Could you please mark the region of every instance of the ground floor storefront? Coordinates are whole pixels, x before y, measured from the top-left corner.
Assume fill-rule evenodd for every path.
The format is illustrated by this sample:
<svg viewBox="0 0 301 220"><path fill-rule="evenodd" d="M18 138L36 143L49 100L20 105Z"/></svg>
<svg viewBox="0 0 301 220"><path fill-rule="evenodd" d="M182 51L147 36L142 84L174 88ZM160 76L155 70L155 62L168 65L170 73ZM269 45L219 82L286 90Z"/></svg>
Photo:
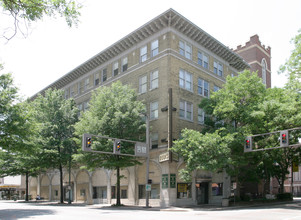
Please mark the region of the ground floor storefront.
<svg viewBox="0 0 301 220"><path fill-rule="evenodd" d="M149 181L146 180L146 163L142 160L142 165L131 167L121 170L121 187L120 192L122 204L131 205L140 205L142 206L146 204L146 194L149 193L149 205L165 207L176 205L180 206L202 204L221 204L223 198L228 198L231 192L230 185L230 177L224 172L216 173L200 170L193 172L192 177L190 182L183 181L177 172L184 167L183 161L167 161L161 162L157 159L150 159L149 168ZM76 169L70 170L70 179L68 169L64 170L63 181L64 189L64 200L68 201L70 196L70 201L92 204L115 204L117 195L116 184L117 180L115 171L99 168L91 172L86 170ZM36 177L30 177L29 184L29 193L33 199L38 195L45 200L54 201L59 201L60 197L60 187L59 174L58 170L49 170L49 171ZM155 156L152 158L159 158Z"/></svg>

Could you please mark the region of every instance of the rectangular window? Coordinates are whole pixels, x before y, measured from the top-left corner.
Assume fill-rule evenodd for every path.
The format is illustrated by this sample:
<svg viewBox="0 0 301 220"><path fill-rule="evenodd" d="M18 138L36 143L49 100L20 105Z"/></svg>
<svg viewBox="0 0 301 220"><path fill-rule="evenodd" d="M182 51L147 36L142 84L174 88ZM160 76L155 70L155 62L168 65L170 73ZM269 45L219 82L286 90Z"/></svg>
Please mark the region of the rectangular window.
<svg viewBox="0 0 301 220"><path fill-rule="evenodd" d="M90 78L86 78L84 84L84 91L85 91L89 88L90 84Z"/></svg>
<svg viewBox="0 0 301 220"><path fill-rule="evenodd" d="M93 199L107 199L107 187L105 186L101 187L93 187Z"/></svg>
<svg viewBox="0 0 301 220"><path fill-rule="evenodd" d="M192 121L193 117L193 104L185 101L180 101L180 109L179 113L181 118Z"/></svg>
<svg viewBox="0 0 301 220"><path fill-rule="evenodd" d="M220 76L223 76L223 65L221 63L214 61L214 73Z"/></svg>
<svg viewBox="0 0 301 220"><path fill-rule="evenodd" d="M203 66L203 56L201 52L198 52L198 64L201 66Z"/></svg>
<svg viewBox="0 0 301 220"><path fill-rule="evenodd" d="M82 94L84 90L84 82L82 81L78 83L78 94Z"/></svg>
<svg viewBox="0 0 301 220"><path fill-rule="evenodd" d="M69 97L70 92L70 88L69 88L65 90L65 99L68 99Z"/></svg>
<svg viewBox="0 0 301 220"><path fill-rule="evenodd" d="M158 70L151 72L150 75L150 88L151 90L157 88L158 88Z"/></svg>
<svg viewBox="0 0 301 220"><path fill-rule="evenodd" d="M179 75L179 83L180 87L185 89L189 91L192 91L192 74L183 70L180 70Z"/></svg>
<svg viewBox="0 0 301 220"><path fill-rule="evenodd" d="M70 97L74 97L76 94L76 89L74 84L70 89Z"/></svg>
<svg viewBox="0 0 301 220"><path fill-rule="evenodd" d="M154 149L158 148L158 133L151 133L150 137L151 135L151 148Z"/></svg>
<svg viewBox="0 0 301 220"><path fill-rule="evenodd" d="M191 188L191 183L178 183L177 186L177 198L180 199L186 198L190 198L192 197Z"/></svg>
<svg viewBox="0 0 301 220"><path fill-rule="evenodd" d="M218 66L218 74L219 76L223 76L223 65L219 63Z"/></svg>
<svg viewBox="0 0 301 220"><path fill-rule="evenodd" d="M107 68L106 68L102 70L102 82L105 82L107 79Z"/></svg>
<svg viewBox="0 0 301 220"><path fill-rule="evenodd" d="M184 56L188 59L192 59L192 46L183 41L179 41L179 53Z"/></svg>
<svg viewBox="0 0 301 220"><path fill-rule="evenodd" d="M114 63L113 66L113 76L117 76L119 71L118 68L118 61Z"/></svg>
<svg viewBox="0 0 301 220"><path fill-rule="evenodd" d="M215 60L214 62L214 73L217 74L218 68L218 64Z"/></svg>
<svg viewBox="0 0 301 220"><path fill-rule="evenodd" d="M203 110L204 109L198 108L198 123L200 124L204 124L205 120L205 114Z"/></svg>
<svg viewBox="0 0 301 220"><path fill-rule="evenodd" d="M209 83L206 81L200 78L198 78L198 94L205 97L209 98Z"/></svg>
<svg viewBox="0 0 301 220"><path fill-rule="evenodd" d="M158 117L158 102L154 102L150 103L150 119L157 119Z"/></svg>
<svg viewBox="0 0 301 220"><path fill-rule="evenodd" d="M158 53L158 49L159 43L158 45L158 40L156 40L152 42L151 45L151 56L153 57L157 55Z"/></svg>
<svg viewBox="0 0 301 220"><path fill-rule="evenodd" d="M147 75L139 77L139 93L141 94L146 92L147 90Z"/></svg>
<svg viewBox="0 0 301 220"><path fill-rule="evenodd" d="M127 197L127 190L125 189L121 189L121 197L122 199L126 199Z"/></svg>
<svg viewBox="0 0 301 220"><path fill-rule="evenodd" d="M207 55L203 54L203 60L204 64L203 62L203 67L207 69L209 68L209 59Z"/></svg>
<svg viewBox="0 0 301 220"><path fill-rule="evenodd" d="M125 72L127 70L128 66L128 58L126 57L122 59L122 72Z"/></svg>
<svg viewBox="0 0 301 220"><path fill-rule="evenodd" d="M212 183L212 196L222 196L223 194L223 183Z"/></svg>
<svg viewBox="0 0 301 220"><path fill-rule="evenodd" d="M144 47L140 48L140 62L145 62L147 59L147 46L142 46Z"/></svg>
<svg viewBox="0 0 301 220"><path fill-rule="evenodd" d="M219 87L215 85L214 86L214 92L215 92L221 89L219 88L221 87Z"/></svg>
<svg viewBox="0 0 301 220"><path fill-rule="evenodd" d="M99 84L100 80L99 77L99 73L95 73L94 76L94 86L100 85Z"/></svg>
<svg viewBox="0 0 301 220"><path fill-rule="evenodd" d="M116 198L116 187L115 186L111 186L111 198L114 199Z"/></svg>
<svg viewBox="0 0 301 220"><path fill-rule="evenodd" d="M149 197L151 199L160 199L160 184L152 184L151 189L151 191ZM145 187L147 186L143 185L139 185L138 188L138 198L141 199L145 199L146 197L146 191Z"/></svg>

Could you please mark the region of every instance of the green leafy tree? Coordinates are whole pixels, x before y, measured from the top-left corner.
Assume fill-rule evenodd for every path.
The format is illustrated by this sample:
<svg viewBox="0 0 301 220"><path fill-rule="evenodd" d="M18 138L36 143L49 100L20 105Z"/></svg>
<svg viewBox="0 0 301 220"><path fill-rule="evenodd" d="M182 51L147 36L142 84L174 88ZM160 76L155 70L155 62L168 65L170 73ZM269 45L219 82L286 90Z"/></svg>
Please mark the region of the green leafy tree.
<svg viewBox="0 0 301 220"><path fill-rule="evenodd" d="M37 152L34 144L32 144L31 139L35 132L35 129L29 104L26 102L21 103L17 93L18 89L14 85L13 80L10 74L2 74L0 77L0 128L0 164L1 168L0 173L0 177L20 175L26 175L28 184L28 176L29 175L35 176L39 170ZM28 186L26 183L26 195L28 195ZM28 196L25 198L28 202Z"/></svg>
<svg viewBox="0 0 301 220"><path fill-rule="evenodd" d="M256 177L252 171L255 169L259 161L256 154L244 154L243 149L245 136L253 133L253 129L257 128L255 124L260 128L256 113L259 109L258 103L262 103L266 90L261 80L256 73L250 73L250 71L245 71L237 77L228 77L226 83L222 89L212 94L210 99L204 99L199 106L204 109L207 115L211 115L206 120L206 126L203 131L204 134L198 134L199 138L192 138L184 133L184 138L175 143L174 150L185 156L186 168L186 172L199 168L203 168L212 171L225 168L230 175L236 177L237 184L251 179L255 181ZM195 146L187 156L185 146ZM183 146L179 143L185 143ZM223 127L227 129L219 129Z"/></svg>
<svg viewBox="0 0 301 220"><path fill-rule="evenodd" d="M28 25L26 24L34 21L41 20L45 16L49 16L53 17L57 14L65 18L68 25L71 26L78 23L78 18L80 15L79 11L81 7L76 1L72 0L68 1L64 0L32 0L28 1L22 0L0 0L0 5L4 12L8 12L13 19L13 29L14 33L10 36L3 36L8 40L15 36L15 35L19 29L22 33L21 29L21 25L24 25L27 29ZM21 23L24 22L25 24Z"/></svg>
<svg viewBox="0 0 301 220"><path fill-rule="evenodd" d="M145 128L143 120L141 118L141 113L145 112L145 107L143 103L137 100L136 92L127 85L122 85L121 82L116 82L111 85L111 87L101 87L94 92L89 103L89 110L83 113L79 121L76 125L76 133L79 138L78 142L81 147L81 138L84 133L115 138L138 141ZM120 169L138 164L139 162L135 157L127 156L105 154L101 154L82 152L80 148L76 156L76 160L86 168L91 169L102 167L107 169L116 170L117 176L117 181L116 185L117 189L117 198L116 205L121 205L120 200ZM92 149L113 152L113 143L103 139L104 144L99 142L96 144L92 139ZM127 153L126 147L124 146L125 142L121 142L122 146L121 153Z"/></svg>
<svg viewBox="0 0 301 220"><path fill-rule="evenodd" d="M63 90L54 90L50 89L46 91L44 96L40 95L33 101L34 113L37 124L38 134L37 133L36 143L40 148L40 159L42 164L41 167L48 168L55 168L59 170L60 174L60 202L63 203L63 167L67 165L76 149L73 139L74 135L74 126L78 119L78 110L73 99L65 99Z"/></svg>
<svg viewBox="0 0 301 220"><path fill-rule="evenodd" d="M289 79L288 83L286 85L288 89L292 89L297 91L300 92L301 90L301 61L300 63L301 57L301 30L300 28L297 35L292 39L292 43L293 43L295 47L292 52L289 59L288 59L284 65L282 65L279 72L281 73L285 73L288 75Z"/></svg>

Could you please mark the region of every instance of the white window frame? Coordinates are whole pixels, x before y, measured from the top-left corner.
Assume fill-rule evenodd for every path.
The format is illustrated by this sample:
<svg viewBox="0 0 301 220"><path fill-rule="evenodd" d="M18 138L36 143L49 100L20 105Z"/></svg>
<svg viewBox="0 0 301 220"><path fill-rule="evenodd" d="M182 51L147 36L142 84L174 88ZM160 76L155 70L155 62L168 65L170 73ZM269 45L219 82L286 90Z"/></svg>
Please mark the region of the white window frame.
<svg viewBox="0 0 301 220"><path fill-rule="evenodd" d="M141 63L146 61L147 59L147 45L146 45L140 48L140 61Z"/></svg>
<svg viewBox="0 0 301 220"><path fill-rule="evenodd" d="M209 56L205 54L203 54L203 67L207 69L209 69Z"/></svg>
<svg viewBox="0 0 301 220"><path fill-rule="evenodd" d="M159 75L159 74L158 70L155 70L151 72L150 75L150 90L152 90L158 88L158 84L159 80L158 81Z"/></svg>
<svg viewBox="0 0 301 220"><path fill-rule="evenodd" d="M209 98L210 96L210 83L207 81L201 78L198 78L198 94L205 97ZM204 88L207 86L208 84L208 88ZM207 91L207 96L206 94ZM201 93L200 91L201 89ZM206 93L205 91L206 89Z"/></svg>
<svg viewBox="0 0 301 220"><path fill-rule="evenodd" d="M122 60L122 72L123 72L127 71L128 67L128 58L126 57L125 56Z"/></svg>
<svg viewBox="0 0 301 220"><path fill-rule="evenodd" d="M117 61L113 63L113 69L112 67L113 72L112 70L112 76L117 76L119 73L119 67L118 69L119 65L119 62Z"/></svg>
<svg viewBox="0 0 301 220"><path fill-rule="evenodd" d="M100 84L100 79L99 72L98 72L94 74L94 86L96 86ZM97 80L98 80L98 81L97 82Z"/></svg>
<svg viewBox="0 0 301 220"><path fill-rule="evenodd" d="M220 90L221 88L218 86L214 85L214 90L212 91L216 92Z"/></svg>
<svg viewBox="0 0 301 220"><path fill-rule="evenodd" d="M147 75L142 75L144 76L140 76L139 79L139 94L142 94L147 92Z"/></svg>
<svg viewBox="0 0 301 220"><path fill-rule="evenodd" d="M198 123L203 125L205 121L205 113L203 109L202 108L198 108Z"/></svg>
<svg viewBox="0 0 301 220"><path fill-rule="evenodd" d="M103 82L107 81L108 77L107 72L107 68L103 68L105 69L102 69L102 75L101 73L102 77L101 78L102 82Z"/></svg>
<svg viewBox="0 0 301 220"><path fill-rule="evenodd" d="M179 114L180 112L180 118L191 121L193 121L193 104L189 102L182 100L180 100L180 106L179 110L180 108Z"/></svg>
<svg viewBox="0 0 301 220"><path fill-rule="evenodd" d="M159 51L159 43L158 39L154 41L151 43L151 56L153 57L157 55L158 55Z"/></svg>
<svg viewBox="0 0 301 220"><path fill-rule="evenodd" d="M263 58L261 62L262 70L262 81L264 85L265 83L265 86L267 82L266 78L267 66L266 60Z"/></svg>
<svg viewBox="0 0 301 220"><path fill-rule="evenodd" d="M150 105L150 120L157 119L158 117L158 111L159 113L158 108L159 104L158 106L158 101L154 101L156 102L151 102Z"/></svg>
<svg viewBox="0 0 301 220"><path fill-rule="evenodd" d="M90 86L90 77L89 77L85 79L84 82L84 91L86 91Z"/></svg>
<svg viewBox="0 0 301 220"><path fill-rule="evenodd" d="M179 53L184 56L186 57L186 58L191 60L192 58L192 46L185 41L180 40L179 43Z"/></svg>
<svg viewBox="0 0 301 220"><path fill-rule="evenodd" d="M182 69L180 69L179 74L179 86L182 88L192 92L193 90L193 75L190 73Z"/></svg>
<svg viewBox="0 0 301 220"><path fill-rule="evenodd" d="M215 61L214 62L214 73L217 74L217 75L222 77L223 75L223 64L219 63L221 62Z"/></svg>

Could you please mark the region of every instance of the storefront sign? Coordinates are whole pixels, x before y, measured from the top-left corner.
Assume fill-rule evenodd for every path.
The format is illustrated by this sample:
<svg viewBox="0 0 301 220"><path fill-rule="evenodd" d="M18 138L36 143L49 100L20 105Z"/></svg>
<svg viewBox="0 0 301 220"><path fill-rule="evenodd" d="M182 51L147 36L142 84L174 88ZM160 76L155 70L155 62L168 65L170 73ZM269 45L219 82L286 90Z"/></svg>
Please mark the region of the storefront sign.
<svg viewBox="0 0 301 220"><path fill-rule="evenodd" d="M187 184L183 183L184 184L178 184L178 192L185 192L183 193L187 192Z"/></svg>
<svg viewBox="0 0 301 220"><path fill-rule="evenodd" d="M170 160L169 159L169 152L165 152L159 155L159 162L162 162Z"/></svg>
<svg viewBox="0 0 301 220"><path fill-rule="evenodd" d="M151 191L151 184L146 184L146 191Z"/></svg>
<svg viewBox="0 0 301 220"><path fill-rule="evenodd" d="M170 188L176 188L176 174L170 174Z"/></svg>

